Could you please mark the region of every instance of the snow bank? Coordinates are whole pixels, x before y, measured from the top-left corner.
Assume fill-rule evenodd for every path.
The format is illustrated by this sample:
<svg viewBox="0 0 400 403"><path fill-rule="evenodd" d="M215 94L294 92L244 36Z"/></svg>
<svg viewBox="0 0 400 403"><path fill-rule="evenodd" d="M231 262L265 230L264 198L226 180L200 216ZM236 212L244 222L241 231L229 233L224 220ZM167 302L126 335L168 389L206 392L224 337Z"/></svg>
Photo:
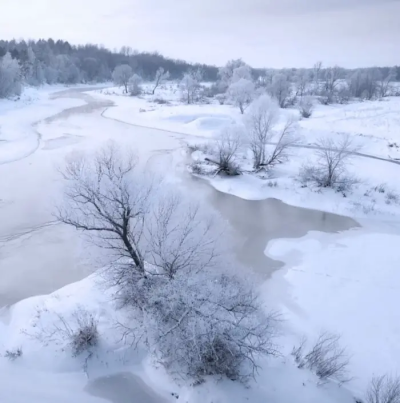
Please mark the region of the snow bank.
<svg viewBox="0 0 400 403"><path fill-rule="evenodd" d="M342 334L342 341L352 356L350 365L351 373L355 378L351 383L362 390L373 375L399 372L400 347L398 341L400 330L398 309L399 301L400 275L397 264L400 260L400 224L389 226L381 225L378 233L367 228L356 229L339 234L327 234L312 232L300 239L281 239L271 241L266 249L267 256L285 262L285 268L275 273L270 283L265 286L265 293L274 288L279 288L280 294L274 293L281 305L287 319L293 327L313 337L323 329Z"/></svg>

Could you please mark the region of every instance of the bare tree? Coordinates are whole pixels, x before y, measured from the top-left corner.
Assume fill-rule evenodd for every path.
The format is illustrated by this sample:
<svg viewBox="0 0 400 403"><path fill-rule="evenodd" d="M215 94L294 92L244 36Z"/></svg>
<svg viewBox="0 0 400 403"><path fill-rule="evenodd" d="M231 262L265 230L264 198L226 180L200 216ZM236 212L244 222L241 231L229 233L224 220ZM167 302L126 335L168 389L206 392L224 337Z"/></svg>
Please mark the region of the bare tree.
<svg viewBox="0 0 400 403"><path fill-rule="evenodd" d="M384 376L375 377L372 379L367 391L366 402L369 403L400 403L400 378L387 375L382 375Z"/></svg>
<svg viewBox="0 0 400 403"><path fill-rule="evenodd" d="M164 83L168 79L170 75L168 71L165 71L163 67L160 67L156 72L154 81L154 85L152 90L152 94L154 95L157 88Z"/></svg>
<svg viewBox="0 0 400 403"><path fill-rule="evenodd" d="M59 221L72 226L79 230L94 234L101 242L102 246L114 253L116 261L126 260L128 264L122 266L120 274L115 266L115 283L122 281L122 276L126 276L128 271L133 275L145 276L144 256L140 247L144 229L143 217L147 210L146 206L151 190L151 183L135 189L134 184L131 180L136 164L136 159L132 153L122 153L112 144L97 152L95 156L89 159L82 157L68 160L62 176L67 180L64 205L58 208L56 216Z"/></svg>
<svg viewBox="0 0 400 403"><path fill-rule="evenodd" d="M115 85L122 86L124 87L124 92L128 94L128 86L129 80L133 74L133 70L132 69L129 65L125 64L115 67L115 68L112 74L112 77Z"/></svg>
<svg viewBox="0 0 400 403"><path fill-rule="evenodd" d="M222 172L228 175L238 175L240 172L239 168L235 162L235 158L243 142L243 130L239 126L232 125L223 129L219 135L216 142L216 160L208 158L207 157L206 161L216 164L218 167L216 174L218 174Z"/></svg>
<svg viewBox="0 0 400 403"><path fill-rule="evenodd" d="M277 164L282 162L286 159L288 148L293 145L296 140L292 134L292 129L294 121L291 119L288 120L281 131L275 129L279 118L279 108L277 102L267 95L263 95L252 104L246 120L246 124L248 143L253 156L253 166L255 170L270 168ZM274 144L272 152L267 153L267 144ZM272 141L276 138L276 142Z"/></svg>
<svg viewBox="0 0 400 403"><path fill-rule="evenodd" d="M230 100L234 103L234 105L239 107L241 114L243 114L254 98L255 91L255 87L254 83L250 80L244 78L240 78L239 80L234 82L229 86L228 91L228 96Z"/></svg>
<svg viewBox="0 0 400 403"><path fill-rule="evenodd" d="M246 119L246 126L249 145L253 155L253 163L254 169L259 170L263 165L264 167L267 160L266 151L266 146L271 141L274 134L272 131L276 124L279 116L279 108L277 102L267 95L263 95L252 104L248 115Z"/></svg>
<svg viewBox="0 0 400 403"><path fill-rule="evenodd" d="M300 69L297 73L295 77L296 96L302 98L308 91L309 86L311 82L311 78L310 73L308 70L304 69Z"/></svg>
<svg viewBox="0 0 400 403"><path fill-rule="evenodd" d="M313 74L314 90L314 94L318 93L319 91L319 82L321 74L322 67L323 65L321 61L319 61L315 63L313 67Z"/></svg>
<svg viewBox="0 0 400 403"><path fill-rule="evenodd" d="M325 81L322 93L323 98L323 103L325 104L329 104L333 102L335 93L337 89L339 83L340 75L340 69L337 65L333 67L329 68L326 70L326 74Z"/></svg>
<svg viewBox="0 0 400 403"><path fill-rule="evenodd" d="M226 237L221 235L221 224L216 217L210 217L198 206L189 205L181 195L166 194L159 186L149 186L133 174L135 163L130 153L125 154L110 146L95 155L93 159L68 161L64 176L67 181L66 205L58 211L58 216L61 221L83 231L96 234L97 245L112 253L113 260L106 266L103 273L123 309L119 326L127 342L147 347L155 359L174 375L199 381L209 375L225 376L235 380L243 381L256 374L259 356L278 354L272 340L275 333L276 314L266 314L252 286L242 278L232 274L233 262L228 255L221 256L223 250L219 243ZM236 147L233 136L229 146L230 152L221 151L229 160L235 152ZM69 336L68 326L61 326Z"/></svg>
<svg viewBox="0 0 400 403"><path fill-rule="evenodd" d="M272 151L269 155L264 165L266 167L272 167L278 164L285 162L288 158L288 151L293 145L297 143L298 139L293 135L293 126L296 120L289 118L285 124L282 130L277 132L274 136L277 136L277 140Z"/></svg>
<svg viewBox="0 0 400 403"><path fill-rule="evenodd" d="M349 136L344 136L336 140L330 137L325 137L320 139L315 143L318 148L315 152L317 159L316 164L312 166L305 166L301 171L300 176L304 182L313 182L322 187L328 187L344 189L352 185L356 181L347 174L346 166L355 155L359 151L360 147L354 145Z"/></svg>

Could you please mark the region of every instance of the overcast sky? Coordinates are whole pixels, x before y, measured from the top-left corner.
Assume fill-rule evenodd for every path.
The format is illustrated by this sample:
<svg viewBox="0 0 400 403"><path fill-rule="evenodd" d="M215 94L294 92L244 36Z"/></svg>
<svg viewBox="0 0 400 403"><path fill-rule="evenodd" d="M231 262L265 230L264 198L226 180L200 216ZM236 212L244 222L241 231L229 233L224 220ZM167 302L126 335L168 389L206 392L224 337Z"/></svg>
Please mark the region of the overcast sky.
<svg viewBox="0 0 400 403"><path fill-rule="evenodd" d="M158 51L168 56L194 61L222 65L229 59L241 57L248 63L256 67L306 67L321 59L325 65L338 64L347 67L400 64L400 0L0 0L0 39L49 37L65 39L75 44L86 43L98 43L110 48L119 48L125 44L139 50Z"/></svg>

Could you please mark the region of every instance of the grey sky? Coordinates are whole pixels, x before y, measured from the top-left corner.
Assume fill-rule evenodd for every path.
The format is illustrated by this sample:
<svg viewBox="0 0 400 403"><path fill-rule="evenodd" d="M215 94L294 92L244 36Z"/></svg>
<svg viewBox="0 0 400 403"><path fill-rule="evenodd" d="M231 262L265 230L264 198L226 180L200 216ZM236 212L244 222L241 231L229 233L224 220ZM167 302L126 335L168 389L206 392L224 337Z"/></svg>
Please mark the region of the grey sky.
<svg viewBox="0 0 400 403"><path fill-rule="evenodd" d="M338 64L347 67L400 64L400 0L0 0L0 39L49 37L66 39L74 43L99 43L111 48L127 45L140 50L159 51L168 56L184 59L221 65L229 59L241 57L252 66L285 67L311 66L316 60L322 60L325 65Z"/></svg>

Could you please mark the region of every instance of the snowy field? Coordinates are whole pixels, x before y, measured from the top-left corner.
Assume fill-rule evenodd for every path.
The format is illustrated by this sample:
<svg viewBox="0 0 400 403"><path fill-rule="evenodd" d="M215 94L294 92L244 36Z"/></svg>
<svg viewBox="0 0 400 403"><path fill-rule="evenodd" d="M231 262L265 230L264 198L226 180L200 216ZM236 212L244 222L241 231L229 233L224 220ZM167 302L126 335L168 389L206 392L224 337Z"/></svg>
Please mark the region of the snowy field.
<svg viewBox="0 0 400 403"><path fill-rule="evenodd" d="M173 382L161 368L154 368L144 351L128 352L113 328L117 314L110 303L111 295L99 286L96 275L86 276L92 272L83 246L76 233L54 224L51 209L60 192L57 169L68 154L91 150L111 139L133 148L148 169L166 173L171 184L184 187L182 176L187 170L187 145L211 142L225 125L243 120L238 109L215 101L199 105L182 105L177 87L168 83L152 95L144 95L139 98L125 96L117 87L88 92L90 99L80 91L54 97L55 88L27 92L23 99L16 101L0 101L0 196L1 240L6 241L1 249L0 273L3 280L0 289L3 305L31 296L11 307L5 307L0 322L0 353L21 348L23 354L13 362L0 357L0 401L9 403L36 402L102 402L107 396L92 382L99 377L131 371L135 376L110 381L111 396L136 391L143 402L237 403L247 401L258 403L267 402L354 402L353 396L362 397L371 376L399 372L399 315L395 308L399 303L400 275L398 271L400 235L400 164L363 157L354 158L349 169L360 180L352 191L346 193L302 187L297 178L297 171L305 161L314 161L313 149L292 148L289 162L278 166L265 178L249 174L233 178L214 177L208 179L215 189L249 200L275 198L293 206L322 210L355 218L362 226L338 233L310 232L302 238L275 239L265 244L265 255L285 264L259 286L267 304L283 312L282 336L279 340L282 356L263 362L258 379L247 388L229 381L216 383L211 380L195 388ZM389 98L384 100L329 106L318 105L312 117L297 123L298 145L312 146L320 136L348 134L362 147L362 153L395 161L400 157L400 98ZM322 329L338 332L351 357L349 369L352 380L340 387L332 383L318 386L316 377L307 370L297 369L290 351L304 334L312 341ZM53 339L44 344L34 336L41 329L51 329L61 315L69 319L80 306L85 306L99 321L101 345L83 373L84 358L72 358L64 340ZM191 157L201 159L205 156L197 150ZM286 110L284 114L296 115L296 110ZM248 156L243 155L242 163L248 164ZM47 119L58 114L58 119Z"/></svg>

